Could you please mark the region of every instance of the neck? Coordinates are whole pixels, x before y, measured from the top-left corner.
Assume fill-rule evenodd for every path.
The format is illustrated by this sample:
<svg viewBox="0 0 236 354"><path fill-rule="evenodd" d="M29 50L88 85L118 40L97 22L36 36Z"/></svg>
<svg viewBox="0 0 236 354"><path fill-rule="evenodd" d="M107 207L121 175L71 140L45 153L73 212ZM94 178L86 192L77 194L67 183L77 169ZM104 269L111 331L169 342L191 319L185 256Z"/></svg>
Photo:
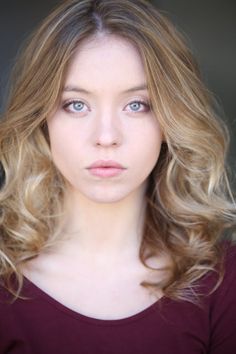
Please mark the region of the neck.
<svg viewBox="0 0 236 354"><path fill-rule="evenodd" d="M103 258L104 256L113 258L127 255L130 259L131 253L136 259L138 255L142 237L144 217L145 213L144 192L142 190L131 194L124 199L113 203L97 203L89 199L78 193L68 193L65 204L66 208L65 219L63 231L63 236L66 240L65 247L69 248L71 252L80 252L84 255L92 255Z"/></svg>

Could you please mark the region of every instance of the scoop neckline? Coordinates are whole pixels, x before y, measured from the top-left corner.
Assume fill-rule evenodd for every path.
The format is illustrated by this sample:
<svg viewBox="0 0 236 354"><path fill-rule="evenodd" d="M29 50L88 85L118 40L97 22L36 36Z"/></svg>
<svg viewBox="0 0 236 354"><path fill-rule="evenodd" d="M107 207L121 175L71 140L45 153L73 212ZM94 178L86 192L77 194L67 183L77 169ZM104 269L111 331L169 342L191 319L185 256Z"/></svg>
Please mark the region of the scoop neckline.
<svg viewBox="0 0 236 354"><path fill-rule="evenodd" d="M54 298L38 286L25 276L24 275L23 289L28 290L30 295L34 295L38 296L55 307L60 311L71 317L94 325L101 326L119 325L126 324L132 322L137 321L145 317L154 313L157 314L161 303L165 301L166 297L164 295L152 304L140 311L132 315L123 318L117 319L101 319L89 316L78 312L70 308ZM28 297L28 291L27 293L27 299Z"/></svg>

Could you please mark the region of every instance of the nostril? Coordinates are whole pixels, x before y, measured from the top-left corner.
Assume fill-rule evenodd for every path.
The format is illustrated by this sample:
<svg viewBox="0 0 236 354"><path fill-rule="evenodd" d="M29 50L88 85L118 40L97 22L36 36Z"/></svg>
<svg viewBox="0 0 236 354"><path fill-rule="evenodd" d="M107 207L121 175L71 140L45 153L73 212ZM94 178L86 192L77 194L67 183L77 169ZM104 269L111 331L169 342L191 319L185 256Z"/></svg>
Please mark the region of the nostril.
<svg viewBox="0 0 236 354"><path fill-rule="evenodd" d="M122 139L121 138L121 134L115 132L111 133L101 133L100 135L98 132L95 141L96 141L96 145L101 146L112 146L114 147L120 144Z"/></svg>

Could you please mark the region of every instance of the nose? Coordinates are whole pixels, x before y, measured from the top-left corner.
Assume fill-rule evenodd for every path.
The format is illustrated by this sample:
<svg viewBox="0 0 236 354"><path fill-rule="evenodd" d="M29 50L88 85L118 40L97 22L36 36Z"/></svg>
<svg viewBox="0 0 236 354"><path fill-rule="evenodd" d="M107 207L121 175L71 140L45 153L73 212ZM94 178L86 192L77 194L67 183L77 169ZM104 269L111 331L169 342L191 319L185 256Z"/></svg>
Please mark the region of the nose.
<svg viewBox="0 0 236 354"><path fill-rule="evenodd" d="M101 113L97 116L95 128L94 133L94 141L96 146L107 147L115 146L119 146L122 142L122 133L120 118L110 111L109 112L105 112Z"/></svg>

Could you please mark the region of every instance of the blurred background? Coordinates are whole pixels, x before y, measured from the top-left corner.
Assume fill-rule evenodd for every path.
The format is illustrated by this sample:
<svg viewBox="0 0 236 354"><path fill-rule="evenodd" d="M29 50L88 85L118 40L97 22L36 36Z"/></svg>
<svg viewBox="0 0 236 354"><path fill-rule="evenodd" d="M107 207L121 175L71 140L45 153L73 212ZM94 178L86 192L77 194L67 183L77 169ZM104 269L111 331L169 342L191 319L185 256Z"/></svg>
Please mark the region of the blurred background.
<svg viewBox="0 0 236 354"><path fill-rule="evenodd" d="M199 63L205 83L214 94L221 107L221 115L228 125L231 133L231 143L229 157L229 163L233 171L232 177L235 184L236 160L236 70L236 0L154 0L150 1L155 5L174 22L176 26L186 38L188 43ZM9 73L16 57L18 49L29 34L48 13L54 7L62 1L56 0L42 0L38 1L26 0L0 0L0 111L4 111L4 101L6 96Z"/></svg>

